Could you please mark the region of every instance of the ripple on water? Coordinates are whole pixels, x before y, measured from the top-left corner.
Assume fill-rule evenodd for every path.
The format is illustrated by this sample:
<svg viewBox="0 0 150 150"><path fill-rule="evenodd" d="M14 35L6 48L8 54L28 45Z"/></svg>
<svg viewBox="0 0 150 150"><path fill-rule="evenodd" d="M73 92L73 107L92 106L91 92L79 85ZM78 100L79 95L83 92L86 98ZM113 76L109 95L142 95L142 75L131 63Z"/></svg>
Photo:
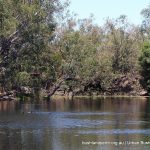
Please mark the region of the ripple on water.
<svg viewBox="0 0 150 150"><path fill-rule="evenodd" d="M66 129L64 128L71 129L77 129L81 130L88 129L89 135L91 131L92 133L92 128L97 134L97 132L104 133L121 134L123 131L123 135L125 133L129 134L133 132L133 130L114 130L110 131L100 130L101 129L109 129L109 127L113 128L116 124L115 116L113 117L108 117L112 115L118 115L123 116L121 115L125 115L128 113L122 113L102 112L54 112L34 112L31 114L18 114L12 118L12 116L9 116L5 117L4 122L0 122L0 128L9 128L13 129L26 128L39 129L43 128L62 129ZM137 120L129 121L131 120L124 122L120 122L120 126L121 124L124 128L124 125L136 125L149 123L150 122L142 121L135 121ZM138 129L134 131L139 132ZM142 133L144 131L139 131ZM95 129L97 129L97 131L94 130Z"/></svg>
<svg viewBox="0 0 150 150"><path fill-rule="evenodd" d="M144 130L139 129L141 130L135 129L127 129L123 130L119 129L115 129L113 130L85 130L79 131L79 134L89 134L100 135L98 134L103 135L108 135L117 134L115 135L120 134L143 134L148 136L149 135L150 137L150 129L144 129L146 130L142 129Z"/></svg>

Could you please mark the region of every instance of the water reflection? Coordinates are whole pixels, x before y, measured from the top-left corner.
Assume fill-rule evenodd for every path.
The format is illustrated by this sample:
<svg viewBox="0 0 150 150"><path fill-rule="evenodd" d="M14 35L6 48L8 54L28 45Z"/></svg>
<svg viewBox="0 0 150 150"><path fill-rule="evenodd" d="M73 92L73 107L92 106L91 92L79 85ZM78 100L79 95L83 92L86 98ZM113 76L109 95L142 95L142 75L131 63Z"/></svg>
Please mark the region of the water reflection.
<svg viewBox="0 0 150 150"><path fill-rule="evenodd" d="M88 150L100 150L98 149L107 150L111 150L118 149L125 150L127 149L146 150L150 149L150 144L148 144L148 141L150 142L150 119L149 121L150 113L150 101L145 98L131 98L133 99L125 98L101 98L97 99L81 99L69 100L63 99L47 101L32 102L28 101L24 102L16 101L0 101L0 150L18 150L22 149L27 150ZM119 145L118 142L122 142L123 143ZM135 143L139 141L139 144ZM143 144L141 142L147 142Z"/></svg>

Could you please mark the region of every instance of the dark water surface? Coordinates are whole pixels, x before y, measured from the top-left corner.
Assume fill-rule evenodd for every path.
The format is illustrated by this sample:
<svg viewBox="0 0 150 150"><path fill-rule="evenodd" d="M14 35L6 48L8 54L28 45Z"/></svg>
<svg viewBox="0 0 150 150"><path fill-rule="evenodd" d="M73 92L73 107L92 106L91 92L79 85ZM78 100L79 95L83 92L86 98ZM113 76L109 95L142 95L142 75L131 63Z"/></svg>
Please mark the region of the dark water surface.
<svg viewBox="0 0 150 150"><path fill-rule="evenodd" d="M83 99L65 100L65 99L38 102L0 101L0 150L150 150L150 100L147 98L100 98L95 100L87 99Z"/></svg>

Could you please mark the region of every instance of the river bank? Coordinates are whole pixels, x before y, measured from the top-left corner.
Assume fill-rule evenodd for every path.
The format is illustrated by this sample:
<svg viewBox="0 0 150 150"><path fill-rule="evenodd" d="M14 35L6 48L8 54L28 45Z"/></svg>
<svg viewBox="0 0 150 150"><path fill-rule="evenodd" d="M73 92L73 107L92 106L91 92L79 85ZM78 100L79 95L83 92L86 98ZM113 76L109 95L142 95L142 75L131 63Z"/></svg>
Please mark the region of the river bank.
<svg viewBox="0 0 150 150"><path fill-rule="evenodd" d="M138 96L148 96L148 95L147 91L143 88L142 83L142 78L140 75L136 74L125 74L127 75L122 75L114 79L110 85L110 86L105 89L101 89L96 87L96 86L90 85L92 86L88 88L83 90L84 89L76 88L72 88L72 90L68 90L67 88L64 88L64 85L60 86L54 93L51 97L55 98L59 98L61 97L69 99L71 99L74 97L101 97L105 96L112 97L124 97L133 96L131 97ZM16 100L18 96L20 98L24 97L33 97L34 99L35 94L31 88L29 87L21 87L19 91L14 90L6 92L0 93L0 100ZM37 93L40 97L41 98L47 98L49 94L49 92L48 90L40 89L41 90ZM94 83L98 86L100 86L102 85L98 85L96 82Z"/></svg>

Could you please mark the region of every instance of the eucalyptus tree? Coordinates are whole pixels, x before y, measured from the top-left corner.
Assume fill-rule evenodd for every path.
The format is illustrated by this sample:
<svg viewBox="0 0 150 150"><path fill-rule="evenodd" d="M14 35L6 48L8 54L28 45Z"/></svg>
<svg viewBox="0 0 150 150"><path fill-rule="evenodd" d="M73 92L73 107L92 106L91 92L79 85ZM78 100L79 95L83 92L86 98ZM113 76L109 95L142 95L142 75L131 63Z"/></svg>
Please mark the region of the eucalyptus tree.
<svg viewBox="0 0 150 150"><path fill-rule="evenodd" d="M45 77L45 74L49 73L49 78L53 78L53 65L51 59L51 48L50 44L54 38L54 32L56 25L55 18L55 14L63 9L63 5L61 4L59 0L42 0L44 1L35 0L31 1L27 0L22 1L22 0L17 1L15 0L8 0L4 1L0 1L1 12L0 17L1 15L0 21L1 25L0 36L0 69L5 71L5 76L5 85L10 88L18 83L18 81L23 81L20 79L23 74L23 80L26 76L28 80L29 75L35 73L39 74L41 79ZM24 82L18 84L25 84ZM31 83L27 81L30 86Z"/></svg>
<svg viewBox="0 0 150 150"><path fill-rule="evenodd" d="M148 92L149 95L150 93L150 4L149 6L141 11L141 15L144 17L143 22L141 28L142 32L144 36L144 41L143 45L141 49L142 49L142 51L141 55L139 59L141 67L141 74L143 77L143 83L144 87Z"/></svg>
<svg viewBox="0 0 150 150"><path fill-rule="evenodd" d="M150 5L148 5L148 7L143 9L141 12L141 14L143 17L143 19L141 27L141 31L144 33L145 37L146 39L146 37L149 38L150 30Z"/></svg>
<svg viewBox="0 0 150 150"><path fill-rule="evenodd" d="M133 25L129 24L127 20L126 16L123 15L118 18L119 19L113 20L107 20L105 27L106 29L106 38L109 43L109 46L110 52L112 55L112 67L115 73L125 73L136 70L136 67L138 63L139 50L141 45L140 39L141 38L136 35L140 34L138 32L138 28Z"/></svg>
<svg viewBox="0 0 150 150"><path fill-rule="evenodd" d="M142 69L141 67L141 74L144 78L144 84L143 82L144 87L148 92L149 95L150 93L150 44L149 42L145 42L142 50L142 54L139 59Z"/></svg>
<svg viewBox="0 0 150 150"><path fill-rule="evenodd" d="M71 79L65 83L69 86L74 88L72 90L78 91L76 90L87 91L95 90L100 91L105 89L108 82L110 82L110 78L112 77L112 70L110 60L110 58L102 48L102 44L103 44L105 39L104 38L105 36L101 27L99 27L93 23L93 19L91 17L87 19L79 20L69 19L67 25L62 27L64 28L58 29L58 32L59 38L56 42L56 46L59 54L62 54L60 55L61 61L60 72L69 79Z"/></svg>

